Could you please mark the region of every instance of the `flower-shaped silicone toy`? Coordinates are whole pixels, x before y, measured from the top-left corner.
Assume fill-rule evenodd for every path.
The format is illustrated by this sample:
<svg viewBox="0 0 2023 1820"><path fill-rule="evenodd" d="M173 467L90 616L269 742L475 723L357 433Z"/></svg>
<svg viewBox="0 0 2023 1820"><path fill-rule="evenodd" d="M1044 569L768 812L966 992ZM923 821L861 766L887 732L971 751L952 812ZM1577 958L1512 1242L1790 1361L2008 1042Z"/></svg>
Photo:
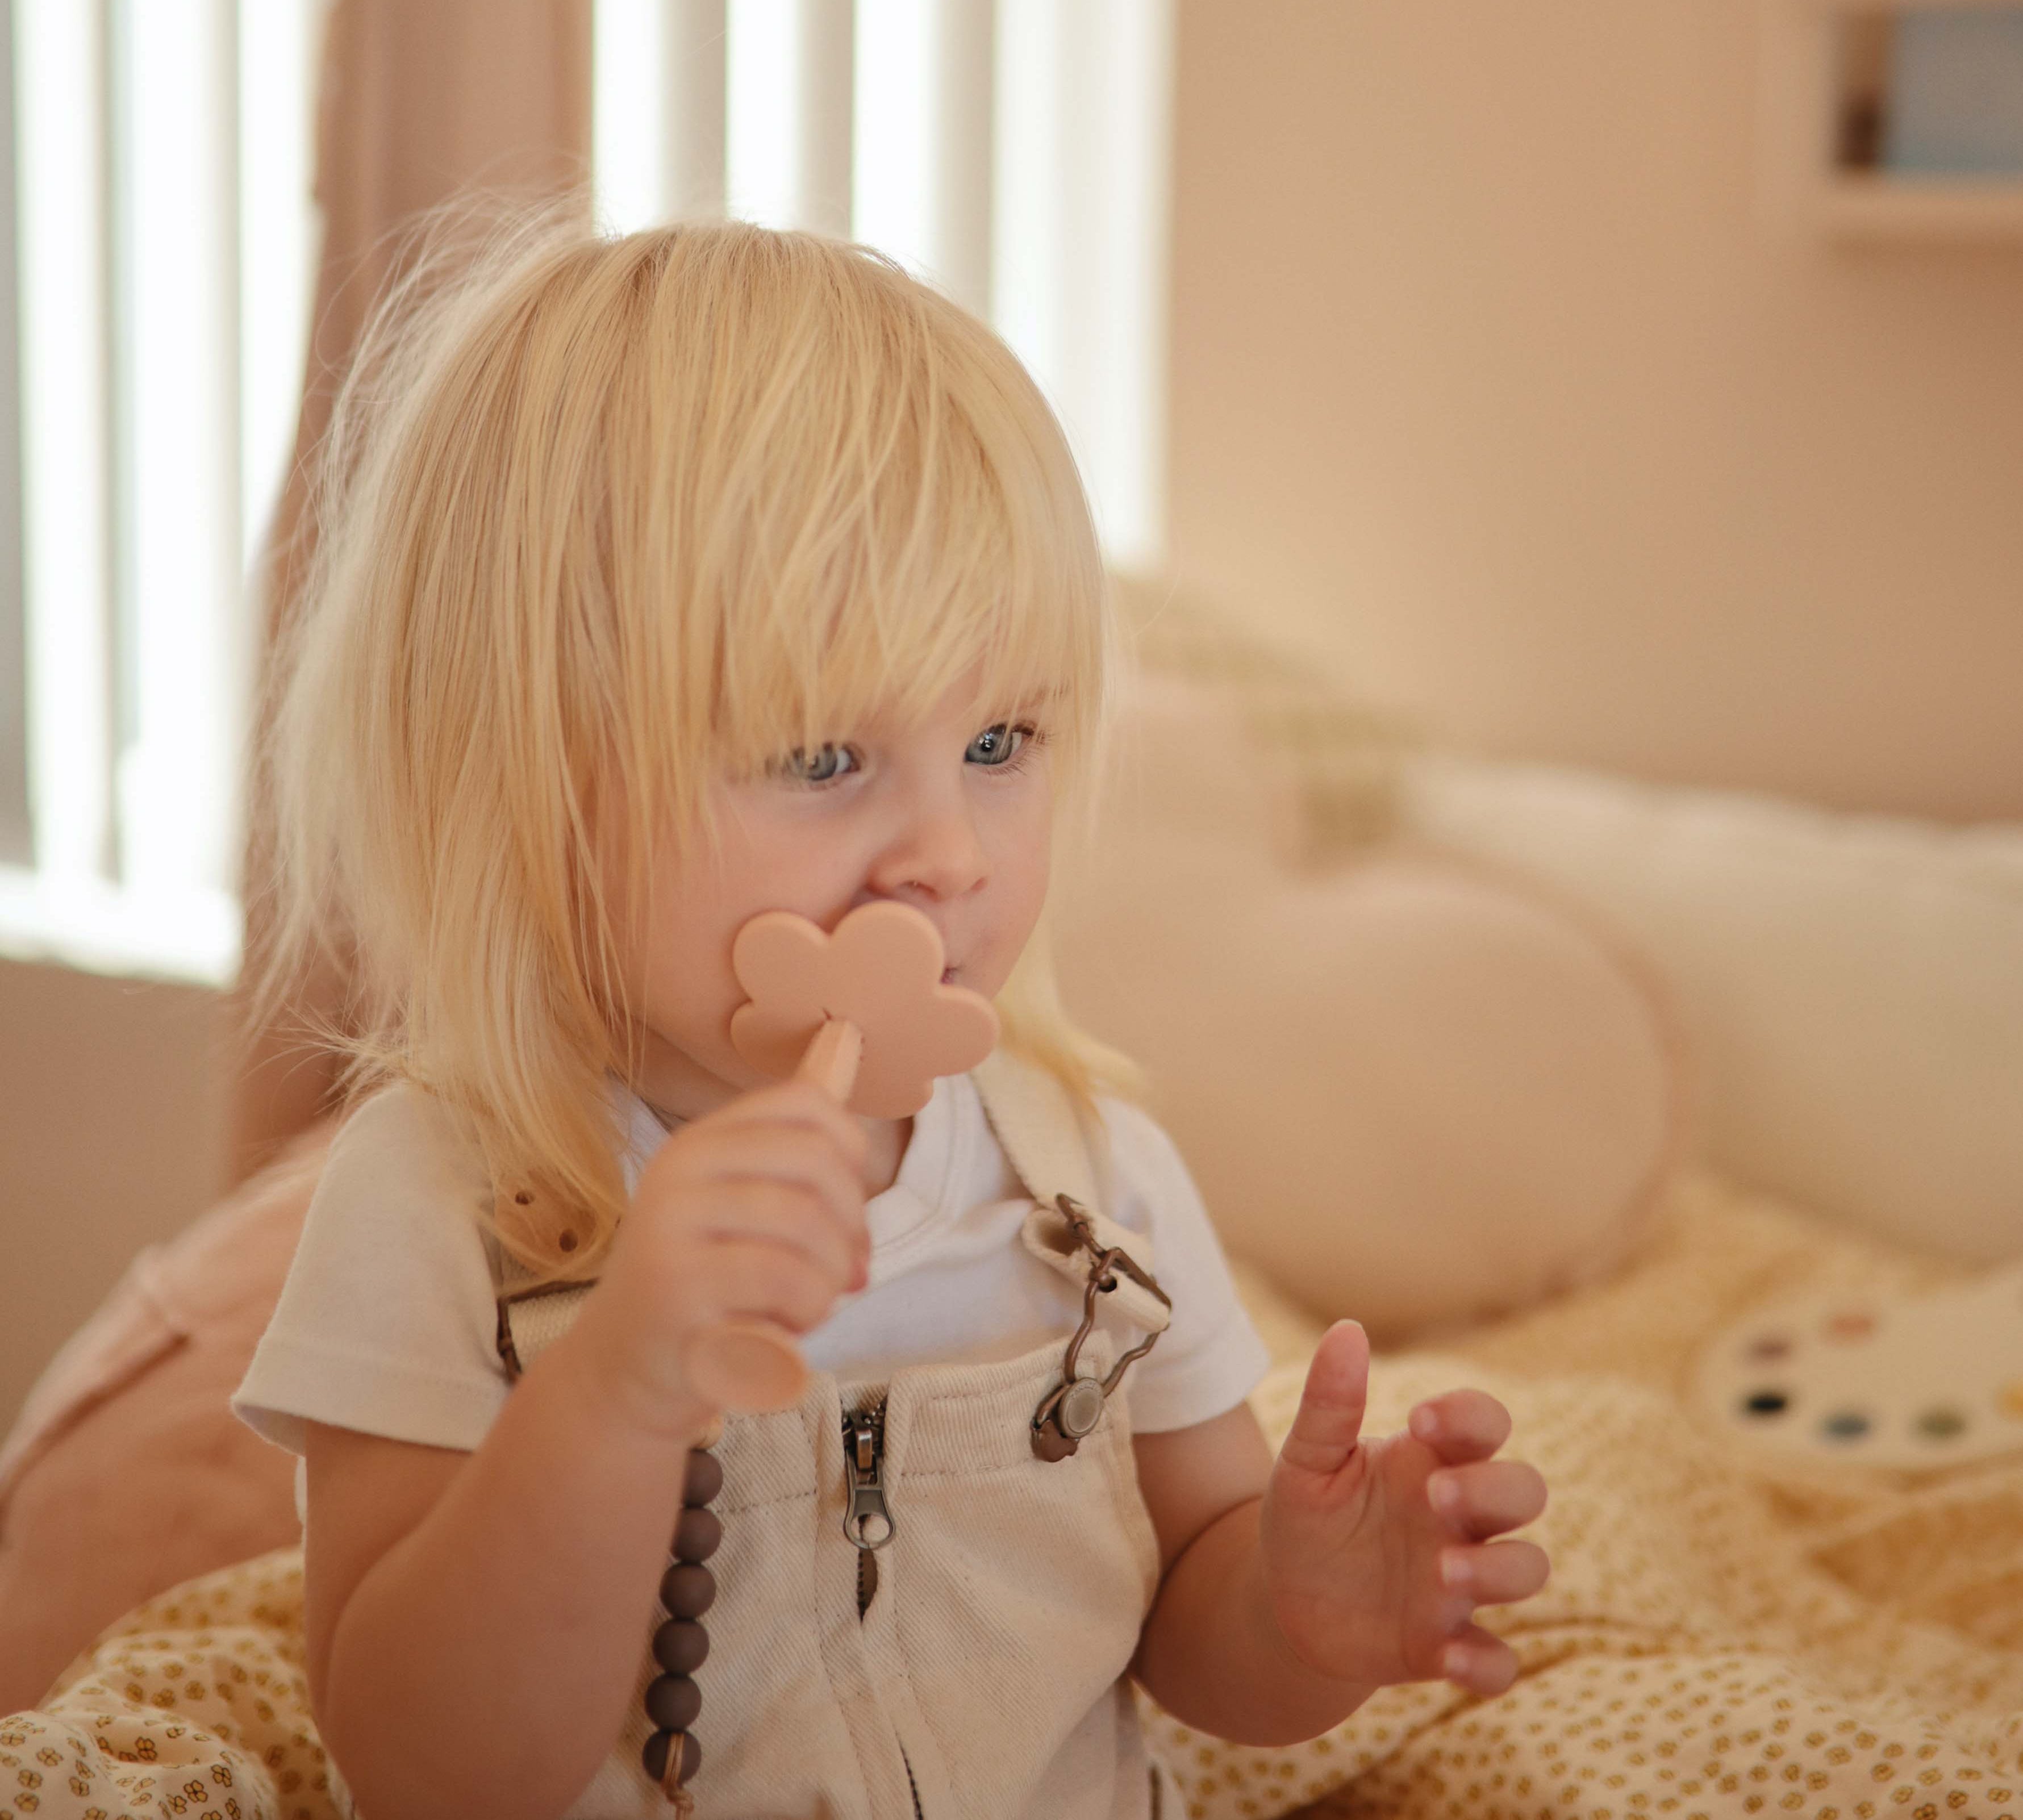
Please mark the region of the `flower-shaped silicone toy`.
<svg viewBox="0 0 2023 1820"><path fill-rule="evenodd" d="M783 1077L802 1068L814 1037L832 1021L853 1025L863 1040L854 1080L831 1088L849 1109L867 1116L890 1119L910 1116L927 1105L935 1077L965 1072L987 1057L997 1040L999 1020L990 1001L973 991L941 984L944 956L938 933L925 914L900 901L883 901L862 906L842 919L831 934L792 912L763 912L744 925L733 945L733 970L751 1000L734 1014L729 1029L732 1043L742 1059L766 1074Z"/></svg>
<svg viewBox="0 0 2023 1820"><path fill-rule="evenodd" d="M927 1104L936 1076L965 1072L989 1055L998 1037L998 1016L988 1000L975 992L942 984L944 956L939 934L925 914L897 901L881 901L850 912L830 934L791 912L766 912L747 922L733 944L733 970L751 1000L733 1014L729 1035L739 1056L763 1073L809 1078L854 1112L880 1119L909 1116ZM726 1323L696 1336L686 1361L690 1380L708 1399L725 1409L758 1411L788 1408L801 1397L807 1368L790 1334L770 1322Z"/></svg>

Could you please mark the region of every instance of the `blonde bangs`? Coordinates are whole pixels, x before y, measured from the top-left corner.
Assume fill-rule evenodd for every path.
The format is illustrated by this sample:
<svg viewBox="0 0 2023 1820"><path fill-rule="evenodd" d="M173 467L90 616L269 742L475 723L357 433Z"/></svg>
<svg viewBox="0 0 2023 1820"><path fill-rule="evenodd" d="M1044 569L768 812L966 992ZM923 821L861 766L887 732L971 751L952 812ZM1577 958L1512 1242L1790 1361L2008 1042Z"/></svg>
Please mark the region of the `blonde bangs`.
<svg viewBox="0 0 2023 1820"><path fill-rule="evenodd" d="M715 333L649 332L613 448L653 452L662 466L643 490L637 464L613 462L628 469L639 535L613 539L612 594L646 650L624 730L630 777L648 784L636 813L660 827L697 824L703 780L722 770L747 771L880 716L921 714L959 682L975 682L982 711L1042 709L1065 776L1080 773L1103 714L1109 656L1096 537L1072 459L1042 397L1006 349L982 326L874 254L829 241L734 227L676 235L661 248L651 312L669 331L710 323Z"/></svg>

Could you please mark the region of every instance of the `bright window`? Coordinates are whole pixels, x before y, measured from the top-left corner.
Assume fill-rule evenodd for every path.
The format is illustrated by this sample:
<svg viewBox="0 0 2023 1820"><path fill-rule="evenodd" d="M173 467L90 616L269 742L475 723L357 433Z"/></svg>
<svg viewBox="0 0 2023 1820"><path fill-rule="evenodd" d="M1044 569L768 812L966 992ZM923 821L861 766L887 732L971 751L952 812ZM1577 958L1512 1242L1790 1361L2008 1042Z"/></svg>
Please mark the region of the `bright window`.
<svg viewBox="0 0 2023 1820"><path fill-rule="evenodd" d="M309 141L317 0L12 0L7 95L13 232L4 249L16 310L13 390L0 438L20 452L17 530L0 582L0 949L16 956L225 983L237 970L240 792L254 635L247 579L291 451L305 356L313 258Z"/></svg>

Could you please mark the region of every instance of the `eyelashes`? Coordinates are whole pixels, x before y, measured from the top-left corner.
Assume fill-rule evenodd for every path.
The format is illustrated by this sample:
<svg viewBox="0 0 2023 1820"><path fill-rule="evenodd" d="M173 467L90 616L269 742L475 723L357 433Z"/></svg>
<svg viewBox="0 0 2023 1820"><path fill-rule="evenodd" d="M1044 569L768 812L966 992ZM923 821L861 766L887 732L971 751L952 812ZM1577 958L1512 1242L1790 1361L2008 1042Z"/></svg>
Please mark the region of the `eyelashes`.
<svg viewBox="0 0 2023 1820"><path fill-rule="evenodd" d="M964 752L964 762L1000 775L1017 774L1029 763L1033 750L1044 744L1047 735L1033 722L1007 721L993 723L977 733ZM858 748L844 742L825 742L818 747L796 748L770 762L767 774L787 782L818 789L864 769L864 756Z"/></svg>
<svg viewBox="0 0 2023 1820"><path fill-rule="evenodd" d="M825 784L862 768L862 758L851 747L826 742L812 751L798 747L768 767L773 775L795 782L814 785Z"/></svg>
<svg viewBox="0 0 2023 1820"><path fill-rule="evenodd" d="M1030 722L998 722L979 733L965 751L965 762L997 770L1013 770L1021 767L1029 747L1040 738L1037 729Z"/></svg>

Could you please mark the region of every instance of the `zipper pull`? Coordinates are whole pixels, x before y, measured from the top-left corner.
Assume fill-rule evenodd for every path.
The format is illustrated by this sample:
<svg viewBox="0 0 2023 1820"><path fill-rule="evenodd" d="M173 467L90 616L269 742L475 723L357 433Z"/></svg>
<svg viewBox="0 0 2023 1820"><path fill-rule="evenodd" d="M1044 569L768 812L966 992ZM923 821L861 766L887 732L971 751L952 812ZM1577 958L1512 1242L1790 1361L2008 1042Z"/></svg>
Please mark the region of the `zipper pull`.
<svg viewBox="0 0 2023 1820"><path fill-rule="evenodd" d="M849 1490L848 1508L843 1523L847 1537L859 1550L872 1551L885 1546L897 1528L887 1504L881 1480L883 1411L882 1403L871 1409L846 1413L843 1420L845 1467Z"/></svg>

